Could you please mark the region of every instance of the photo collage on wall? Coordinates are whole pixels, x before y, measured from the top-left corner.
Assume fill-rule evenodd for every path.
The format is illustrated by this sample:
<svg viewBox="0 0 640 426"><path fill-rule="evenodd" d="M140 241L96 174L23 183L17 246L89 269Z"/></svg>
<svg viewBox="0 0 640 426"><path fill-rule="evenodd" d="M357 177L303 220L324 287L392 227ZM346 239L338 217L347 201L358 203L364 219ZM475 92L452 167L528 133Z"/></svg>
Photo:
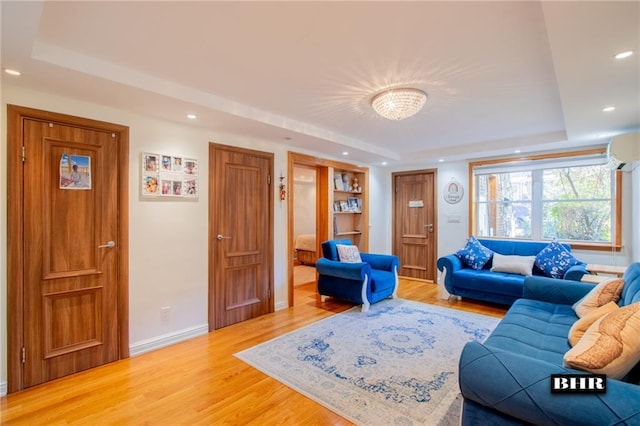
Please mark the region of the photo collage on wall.
<svg viewBox="0 0 640 426"><path fill-rule="evenodd" d="M142 153L142 195L145 197L167 197L198 198L198 161L194 159L171 155L148 153Z"/></svg>

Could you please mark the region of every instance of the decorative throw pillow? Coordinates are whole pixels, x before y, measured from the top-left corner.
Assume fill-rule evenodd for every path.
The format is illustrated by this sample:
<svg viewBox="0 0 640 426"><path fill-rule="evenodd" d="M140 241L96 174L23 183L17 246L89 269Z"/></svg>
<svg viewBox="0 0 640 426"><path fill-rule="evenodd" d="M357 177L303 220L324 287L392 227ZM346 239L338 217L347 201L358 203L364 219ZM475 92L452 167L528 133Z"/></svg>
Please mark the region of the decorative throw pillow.
<svg viewBox="0 0 640 426"><path fill-rule="evenodd" d="M575 303L572 307L578 317L582 318L590 312L595 310L611 301L616 302L619 300L625 281L621 278L612 278L598 284L583 297Z"/></svg>
<svg viewBox="0 0 640 426"><path fill-rule="evenodd" d="M622 379L640 360L640 303L640 301L620 308L602 317L592 324L577 344L564 355L564 364L569 367L583 370L599 374L604 374L613 379Z"/></svg>
<svg viewBox="0 0 640 426"><path fill-rule="evenodd" d="M485 264L490 260L494 253L489 249L481 244L474 236L471 236L464 247L455 253L458 258L473 269L477 270L482 269Z"/></svg>
<svg viewBox="0 0 640 426"><path fill-rule="evenodd" d="M590 312L579 319L573 324L569 332L568 339L571 346L575 346L588 329L594 322L608 313L618 309L618 306L615 302L611 301Z"/></svg>
<svg viewBox="0 0 640 426"><path fill-rule="evenodd" d="M502 255L498 253L493 253L493 261L491 271L517 274L524 275L531 275L534 262L535 262L535 256Z"/></svg>
<svg viewBox="0 0 640 426"><path fill-rule="evenodd" d="M536 256L535 264L549 277L561 279L570 267L582 263L577 259L563 246L556 240L554 240L539 252Z"/></svg>
<svg viewBox="0 0 640 426"><path fill-rule="evenodd" d="M348 245L336 244L336 248L338 252L338 257L341 262L350 263L362 263L361 257L357 246L353 245Z"/></svg>

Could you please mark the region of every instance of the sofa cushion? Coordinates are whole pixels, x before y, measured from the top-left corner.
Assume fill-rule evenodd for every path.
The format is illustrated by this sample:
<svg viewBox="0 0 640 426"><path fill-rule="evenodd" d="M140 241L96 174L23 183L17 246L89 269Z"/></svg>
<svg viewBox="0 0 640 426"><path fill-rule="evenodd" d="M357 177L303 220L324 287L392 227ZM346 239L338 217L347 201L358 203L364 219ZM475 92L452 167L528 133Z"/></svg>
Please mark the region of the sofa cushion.
<svg viewBox="0 0 640 426"><path fill-rule="evenodd" d="M347 263L363 263L357 246L353 245L349 245L337 244L336 247L338 253L339 261Z"/></svg>
<svg viewBox="0 0 640 426"><path fill-rule="evenodd" d="M554 240L539 252L536 256L535 264L548 276L561 279L569 268L575 265L582 263L577 259L561 244L558 241Z"/></svg>
<svg viewBox="0 0 640 426"><path fill-rule="evenodd" d="M605 374L611 379L622 379L640 360L640 313L640 302L623 307L605 315L592 324L577 344L564 355L564 365L594 373Z"/></svg>
<svg viewBox="0 0 640 426"><path fill-rule="evenodd" d="M382 270L373 269L371 272L371 289L372 293L385 292L390 289L393 289L395 285L395 273Z"/></svg>
<svg viewBox="0 0 640 426"><path fill-rule="evenodd" d="M480 270L490 260L494 253L489 249L485 247L473 236L471 236L464 247L456 252L455 255L471 268L475 270Z"/></svg>
<svg viewBox="0 0 640 426"><path fill-rule="evenodd" d="M503 255L494 252L492 263L492 267L490 270L493 272L500 272L517 274L522 275L532 275L532 270L535 260L535 256Z"/></svg>
<svg viewBox="0 0 640 426"><path fill-rule="evenodd" d="M521 275L511 274L499 272L492 272L486 269L480 270L474 270L467 268L455 271L456 287L462 289L512 296L516 298L522 297L523 293L524 280L525 276Z"/></svg>
<svg viewBox="0 0 640 426"><path fill-rule="evenodd" d="M486 345L561 365L563 361L563 356L570 348L567 337L571 326L578 318L569 305L561 305L528 299L519 299L512 305L507 314L501 321L485 343Z"/></svg>
<svg viewBox="0 0 640 426"><path fill-rule="evenodd" d="M610 312L618 309L618 305L612 301L601 306L585 315L576 321L570 329L568 338L571 345L575 346L585 333L590 326L597 320Z"/></svg>
<svg viewBox="0 0 640 426"><path fill-rule="evenodd" d="M576 313L580 318L595 310L611 301L616 302L619 300L625 281L621 278L612 278L598 284L588 293L582 298L575 303L572 307Z"/></svg>

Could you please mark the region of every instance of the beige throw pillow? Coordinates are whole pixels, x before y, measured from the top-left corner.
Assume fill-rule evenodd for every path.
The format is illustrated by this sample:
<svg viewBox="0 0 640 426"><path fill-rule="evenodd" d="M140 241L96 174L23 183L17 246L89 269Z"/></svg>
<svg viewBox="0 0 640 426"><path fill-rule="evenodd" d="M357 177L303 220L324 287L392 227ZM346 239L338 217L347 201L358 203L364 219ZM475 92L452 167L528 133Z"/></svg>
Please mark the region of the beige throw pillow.
<svg viewBox="0 0 640 426"><path fill-rule="evenodd" d="M599 374L604 374L613 379L622 379L640 360L640 308L640 302L620 308L603 316L591 325L577 344L564 355L564 362L566 366Z"/></svg>
<svg viewBox="0 0 640 426"><path fill-rule="evenodd" d="M610 312L611 312L619 308L615 302L611 301L589 313L576 321L571 328L569 332L568 339L571 346L575 346L591 325L597 320Z"/></svg>
<svg viewBox="0 0 640 426"><path fill-rule="evenodd" d="M611 301L616 302L619 300L624 284L624 280L621 278L612 278L598 284L586 295L572 306L578 317L582 318L590 312Z"/></svg>
<svg viewBox="0 0 640 426"><path fill-rule="evenodd" d="M348 245L336 244L338 255L340 262L351 263L360 263L362 262L360 254L357 246L353 245Z"/></svg>
<svg viewBox="0 0 640 426"><path fill-rule="evenodd" d="M532 270L535 260L535 256L502 255L498 253L494 253L493 258L491 271L524 275L532 275Z"/></svg>

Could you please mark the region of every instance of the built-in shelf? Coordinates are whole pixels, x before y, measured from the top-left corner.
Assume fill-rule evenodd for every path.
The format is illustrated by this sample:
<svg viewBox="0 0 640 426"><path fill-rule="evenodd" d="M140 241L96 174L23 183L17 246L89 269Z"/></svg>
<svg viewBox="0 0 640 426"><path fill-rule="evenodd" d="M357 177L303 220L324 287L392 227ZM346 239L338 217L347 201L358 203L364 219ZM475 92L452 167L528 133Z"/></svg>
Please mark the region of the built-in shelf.
<svg viewBox="0 0 640 426"><path fill-rule="evenodd" d="M368 199L367 195L368 183L368 169L344 164L343 167L335 167L330 169L329 178L330 186L330 199L329 206L333 224L333 230L332 237L349 239L363 251L366 252L368 248Z"/></svg>

